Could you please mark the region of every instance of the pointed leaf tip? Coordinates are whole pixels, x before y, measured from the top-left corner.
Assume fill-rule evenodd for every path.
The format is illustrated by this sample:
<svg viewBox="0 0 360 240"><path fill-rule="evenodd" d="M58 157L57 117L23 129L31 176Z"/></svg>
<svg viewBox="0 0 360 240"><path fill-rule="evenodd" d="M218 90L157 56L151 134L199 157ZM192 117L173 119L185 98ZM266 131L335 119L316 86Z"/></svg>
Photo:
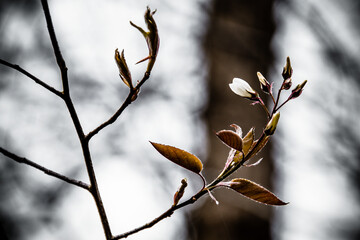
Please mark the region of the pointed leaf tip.
<svg viewBox="0 0 360 240"><path fill-rule="evenodd" d="M166 158L178 165L198 174L202 171L203 165L200 159L198 158L194 155L181 149L167 145L160 144L158 143L150 142L157 151Z"/></svg>
<svg viewBox="0 0 360 240"><path fill-rule="evenodd" d="M239 151L242 151L243 146L243 142L241 138L238 134L233 131L229 130L222 130L216 133L216 134L223 143L232 148Z"/></svg>
<svg viewBox="0 0 360 240"><path fill-rule="evenodd" d="M243 151L245 155L248 153L253 145L255 137L255 129L253 128L251 128L248 133L247 133L243 139Z"/></svg>
<svg viewBox="0 0 360 240"><path fill-rule="evenodd" d="M223 182L218 185L220 186L224 186L230 188L246 197L258 202L261 203L269 205L279 206L288 204L279 199L277 196L265 188L247 179L239 178L235 178L237 179L234 179L229 182Z"/></svg>

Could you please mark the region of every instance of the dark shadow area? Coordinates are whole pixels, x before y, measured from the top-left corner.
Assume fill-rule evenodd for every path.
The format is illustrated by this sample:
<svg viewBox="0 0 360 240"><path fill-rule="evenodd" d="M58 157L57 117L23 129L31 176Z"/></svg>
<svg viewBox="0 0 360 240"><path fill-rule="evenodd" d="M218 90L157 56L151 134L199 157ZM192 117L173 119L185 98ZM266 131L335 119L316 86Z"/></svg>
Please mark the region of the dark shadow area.
<svg viewBox="0 0 360 240"><path fill-rule="evenodd" d="M255 126L256 136L260 135L266 121L266 115L259 105L251 106L251 102L233 94L228 87L234 77L242 78L261 94L259 83L256 73L259 71L266 76L267 72L273 61L273 55L270 48L270 44L275 28L272 13L273 1L262 1L215 0L212 4L212 9L208 9L209 21L206 34L203 38L203 48L205 52L209 70L208 75L209 99L204 118L208 126L208 158L205 163L204 174L207 180L214 179L220 172L224 166L229 151L215 136L215 132L224 129L232 129L229 125L234 123L240 126L245 134L251 127ZM220 203L219 207L209 198L205 198L190 214L188 219L189 239L204 239L208 240L227 239L245 239L262 240L271 239L270 232L271 207L258 204L226 190L215 191L214 195ZM247 178L271 189L272 161L270 155L271 145L269 144L257 157L265 159L260 166L239 170L235 175L239 177ZM267 99L266 95L261 95L262 99Z"/></svg>

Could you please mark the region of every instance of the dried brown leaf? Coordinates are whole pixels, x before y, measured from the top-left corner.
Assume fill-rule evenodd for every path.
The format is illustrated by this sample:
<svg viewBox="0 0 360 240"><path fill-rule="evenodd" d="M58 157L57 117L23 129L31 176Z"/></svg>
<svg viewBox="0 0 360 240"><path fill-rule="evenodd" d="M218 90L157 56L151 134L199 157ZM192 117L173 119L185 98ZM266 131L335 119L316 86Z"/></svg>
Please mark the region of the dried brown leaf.
<svg viewBox="0 0 360 240"><path fill-rule="evenodd" d="M203 165L200 159L198 158L194 155L181 149L167 145L165 145L157 143L150 142L157 151L165 157L176 164L177 164L189 170L198 174L201 172Z"/></svg>

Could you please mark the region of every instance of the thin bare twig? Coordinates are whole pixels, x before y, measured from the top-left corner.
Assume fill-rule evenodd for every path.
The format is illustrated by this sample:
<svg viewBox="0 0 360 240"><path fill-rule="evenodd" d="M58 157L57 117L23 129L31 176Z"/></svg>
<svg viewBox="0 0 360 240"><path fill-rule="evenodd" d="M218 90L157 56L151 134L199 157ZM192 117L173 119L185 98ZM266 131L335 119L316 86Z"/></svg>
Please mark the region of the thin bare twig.
<svg viewBox="0 0 360 240"><path fill-rule="evenodd" d="M180 204L170 207L169 209L153 220L139 227L132 230L119 235L113 237L112 240L116 240L124 238L126 238L131 235L146 229L150 228L162 220L168 217L169 217L177 210L195 202L201 197L207 193L208 192L206 188L196 194Z"/></svg>
<svg viewBox="0 0 360 240"><path fill-rule="evenodd" d="M86 190L90 191L90 185L81 181L67 177L49 169L42 166L26 158L22 157L10 152L5 149L1 147L0 148L0 152L5 156L19 163L22 163L28 165L45 173L46 174L59 179L68 183L82 188Z"/></svg>
<svg viewBox="0 0 360 240"><path fill-rule="evenodd" d="M67 71L68 70L60 49L55 33L51 17L47 0L41 0L46 21L48 30L52 45L56 59L58 65L61 72L61 78L63 83L63 87L64 93L69 91L69 89Z"/></svg>
<svg viewBox="0 0 360 240"><path fill-rule="evenodd" d="M18 71L31 79L36 83L40 85L51 92L60 97L62 97L62 93L54 88L50 86L24 69L18 65L10 63L2 59L0 59L0 64L2 64L6 66L14 69Z"/></svg>
<svg viewBox="0 0 360 240"><path fill-rule="evenodd" d="M100 125L92 131L87 134L86 139L90 140L91 138L104 128L113 123L114 123L124 110L132 103L133 99L133 97L137 94L140 89L140 88L150 76L150 73L146 72L144 75L142 80L132 89L130 89L130 91L127 97L120 108L117 110L115 114L106 121Z"/></svg>
<svg viewBox="0 0 360 240"><path fill-rule="evenodd" d="M61 77L63 85L63 99L67 107L76 130L78 137L80 141L83 153L84 159L90 182L90 191L95 201L101 221L106 239L109 240L112 238L112 234L103 203L100 195L93 165L89 148L89 143L84 134L83 129L70 96L70 92L69 87L67 71L68 70L65 62L60 50L59 44L58 44L53 25L49 8L47 0L41 0L42 5L46 21L49 34L53 48L57 63L61 72Z"/></svg>

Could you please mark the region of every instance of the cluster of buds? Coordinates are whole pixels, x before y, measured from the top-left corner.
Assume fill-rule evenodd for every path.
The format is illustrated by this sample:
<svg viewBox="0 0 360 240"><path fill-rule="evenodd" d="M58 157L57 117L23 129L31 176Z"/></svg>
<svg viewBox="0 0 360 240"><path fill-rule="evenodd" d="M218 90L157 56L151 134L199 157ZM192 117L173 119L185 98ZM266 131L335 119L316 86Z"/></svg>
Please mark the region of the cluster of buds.
<svg viewBox="0 0 360 240"><path fill-rule="evenodd" d="M217 178L210 185L211 188L222 187L230 188L251 199L263 203L273 205L285 205L286 203L277 198L273 193L257 184L245 179L234 179L229 182L222 181L242 166L250 167L258 165L262 159L259 160L252 164L247 164L249 160L262 150L270 138L275 132L280 117L280 113L279 109L290 100L300 96L307 81L305 81L294 88L286 101L279 105L280 94L284 90L290 90L292 83L292 76L293 70L290 62L290 58L288 57L282 73L283 81L275 101L272 90L273 83L269 83L261 73L257 71L257 76L259 80L261 90L266 94L270 95L273 101L273 108L270 112L257 92L245 81L239 78L234 78L232 83L229 84L230 89L236 94L253 102L253 104L260 104L266 112L268 116L268 121L260 137L255 140L254 128L251 128L247 134L243 137L241 128L235 124L230 125L235 128L235 131L225 130L217 132L217 135L222 142L231 149L223 170Z"/></svg>
<svg viewBox="0 0 360 240"><path fill-rule="evenodd" d="M282 84L278 92L277 100L275 100L272 90L273 83L270 84L263 75L259 72L257 72L257 76L259 80L261 90L265 93L271 96L274 104L273 110L270 115L270 113L265 105L263 100L261 99L259 95L245 80L238 78L234 78L232 83L229 84L230 89L236 94L242 97L253 101L253 104L260 104L264 108L268 115L269 119L271 119L272 115L276 112L287 102L292 99L294 99L300 96L307 81L306 79L303 83L297 85L292 91L290 95L286 101L279 106L279 100L280 94L282 90L289 90L292 85L292 77L293 71L289 57L287 57L285 66L284 66L282 74L283 80Z"/></svg>
<svg viewBox="0 0 360 240"><path fill-rule="evenodd" d="M272 111L269 111L257 92L245 81L239 78L234 78L232 83L229 84L230 89L236 94L253 102L253 104L260 104L264 109L268 116L268 121L264 128L260 137L256 140L254 128L251 128L245 136L242 136L242 130L238 125L234 124L231 125L236 131L226 130L222 130L216 133L218 137L226 146L230 148L229 154L222 172L209 184L205 186L205 180L201 173L203 168L201 160L194 155L176 147L155 143L151 143L159 153L171 161L199 175L203 180L203 188L195 195L191 198L193 202L199 197L206 193L218 204L218 202L210 192L217 187L224 187L229 188L252 200L265 204L274 205L284 205L288 204L281 200L271 192L258 184L246 179L240 178L236 178L226 182L224 180L242 166L250 167L258 165L262 159L259 160L252 164L248 164L249 160L262 150L271 137L275 132L280 117L280 113L279 109L290 100L300 96L307 81L305 81L294 88L286 101L279 105L280 94L284 90L290 89L292 84L291 79L293 71L288 57L282 73L283 78L283 82L278 91L276 101L272 92L272 86L260 72L257 73L261 89L265 93L270 95L274 103ZM174 206L176 206L183 195L187 183L184 179L179 189L174 196Z"/></svg>
<svg viewBox="0 0 360 240"><path fill-rule="evenodd" d="M157 26L155 21L153 17L156 11L151 11L148 6L144 16L146 26L147 24L148 31L143 30L142 28L136 25L130 21L130 24L141 32L145 39L148 47L149 55L143 59L137 62L136 64L149 60L145 74L147 79L148 78L153 67L158 53L160 40L159 38ZM124 83L128 86L131 92L134 92L132 99L132 101L135 100L139 91L139 88L133 86L132 80L131 73L126 62L124 54L124 49L120 54L117 48L115 51L115 60L117 65L119 69L120 77Z"/></svg>
<svg viewBox="0 0 360 240"><path fill-rule="evenodd" d="M292 79L291 79L293 71L289 57L287 57L285 66L282 73L283 81L275 101L272 90L273 83L270 84L260 72L257 72L261 90L265 93L271 96L274 105L272 111L269 111L257 92L245 81L238 78L234 78L232 83L229 84L230 89L236 94L242 97L253 101L253 104L260 103L268 115L269 120L263 131L262 135L258 140L254 141L254 129L252 128L243 139L241 135L242 135L240 127L234 124L230 126L235 127L235 133L228 130L224 130L217 133L218 137L227 145L231 148L228 159L225 165L223 172L220 176L225 175L229 172L233 172L232 168L242 165L261 150L265 145L269 139L270 136L274 134L280 117L279 109L290 100L300 96L307 81L306 80L302 83L297 85L292 91L286 101L279 105L280 94L284 90L290 89L292 84ZM243 146L240 148L238 147L234 147L234 142L242 142ZM245 141L246 143L245 151L244 148L243 150ZM239 137L241 139L234 140ZM239 135L236 138L235 135Z"/></svg>

